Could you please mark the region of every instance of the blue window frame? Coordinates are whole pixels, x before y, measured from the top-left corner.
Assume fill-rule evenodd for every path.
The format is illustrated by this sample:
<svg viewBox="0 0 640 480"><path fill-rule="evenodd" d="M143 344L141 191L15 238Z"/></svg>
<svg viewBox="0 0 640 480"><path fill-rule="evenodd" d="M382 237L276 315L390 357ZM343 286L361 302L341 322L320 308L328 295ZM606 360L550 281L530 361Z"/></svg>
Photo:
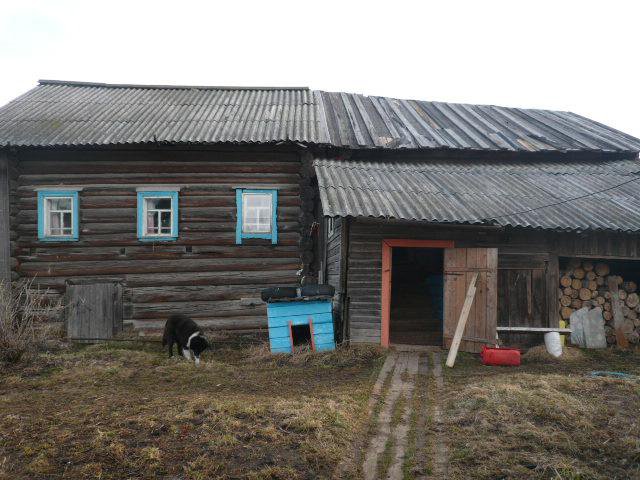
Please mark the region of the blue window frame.
<svg viewBox="0 0 640 480"><path fill-rule="evenodd" d="M271 189L236 189L237 216L236 235L236 244L242 244L243 239L256 238L271 240L271 243L275 245L278 241L277 222L277 190Z"/></svg>
<svg viewBox="0 0 640 480"><path fill-rule="evenodd" d="M78 190L42 190L38 192L37 202L38 216L38 239L42 241L77 241L79 236L79 211Z"/></svg>
<svg viewBox="0 0 640 480"><path fill-rule="evenodd" d="M175 241L178 237L178 191L158 190L160 191L137 191L137 227L138 239L141 241Z"/></svg>

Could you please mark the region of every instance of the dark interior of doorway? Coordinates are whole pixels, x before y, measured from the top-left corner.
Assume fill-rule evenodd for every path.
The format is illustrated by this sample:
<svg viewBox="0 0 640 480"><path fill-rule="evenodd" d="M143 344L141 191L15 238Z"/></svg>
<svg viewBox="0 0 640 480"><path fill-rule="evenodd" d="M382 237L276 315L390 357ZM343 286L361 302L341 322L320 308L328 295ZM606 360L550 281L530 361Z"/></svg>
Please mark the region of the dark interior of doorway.
<svg viewBox="0 0 640 480"><path fill-rule="evenodd" d="M414 248L394 247L392 251L391 300L390 325L389 337L392 344L426 345L442 346L444 297L443 274L443 250L436 248Z"/></svg>
<svg viewBox="0 0 640 480"><path fill-rule="evenodd" d="M301 325L292 325L291 330L293 344L294 350L299 348L306 349L311 348L311 332L309 324L305 324Z"/></svg>

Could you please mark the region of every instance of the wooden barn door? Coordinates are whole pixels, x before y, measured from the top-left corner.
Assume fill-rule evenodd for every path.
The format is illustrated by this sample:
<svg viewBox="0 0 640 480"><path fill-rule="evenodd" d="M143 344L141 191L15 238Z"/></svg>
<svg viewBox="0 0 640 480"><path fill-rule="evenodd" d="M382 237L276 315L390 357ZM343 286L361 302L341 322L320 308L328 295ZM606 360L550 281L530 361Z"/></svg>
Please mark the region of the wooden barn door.
<svg viewBox="0 0 640 480"><path fill-rule="evenodd" d="M451 343L462 308L469 285L475 272L479 273L476 285L477 290L460 346L460 351L473 352L479 352L483 344L494 344L496 335L497 305L497 265L498 255L497 248L446 248L444 255L444 274L445 278L444 297L444 343L446 348L450 347Z"/></svg>
<svg viewBox="0 0 640 480"><path fill-rule="evenodd" d="M67 334L70 339L83 340L104 340L109 339L122 330L122 288L119 283L109 283L75 284L67 285L66 300Z"/></svg>

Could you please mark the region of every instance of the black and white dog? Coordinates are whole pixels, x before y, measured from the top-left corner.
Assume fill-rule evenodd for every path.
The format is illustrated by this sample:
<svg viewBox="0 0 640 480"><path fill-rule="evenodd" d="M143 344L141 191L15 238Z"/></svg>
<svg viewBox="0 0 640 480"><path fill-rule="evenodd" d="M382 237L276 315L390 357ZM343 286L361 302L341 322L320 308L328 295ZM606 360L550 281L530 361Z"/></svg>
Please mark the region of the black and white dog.
<svg viewBox="0 0 640 480"><path fill-rule="evenodd" d="M202 334L197 324L191 319L183 315L173 315L166 321L162 343L163 347L169 345L169 357L173 357L173 346L176 342L185 359L191 360L190 352L193 351L196 366L200 364L200 353L209 347L207 340Z"/></svg>

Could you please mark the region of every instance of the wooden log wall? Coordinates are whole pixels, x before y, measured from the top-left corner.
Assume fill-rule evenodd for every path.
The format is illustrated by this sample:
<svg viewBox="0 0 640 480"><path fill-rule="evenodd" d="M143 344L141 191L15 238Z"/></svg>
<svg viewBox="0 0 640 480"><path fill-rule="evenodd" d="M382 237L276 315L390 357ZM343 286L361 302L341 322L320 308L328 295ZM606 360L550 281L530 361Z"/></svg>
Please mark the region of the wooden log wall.
<svg viewBox="0 0 640 480"><path fill-rule="evenodd" d="M559 273L558 256L589 256L604 258L640 259L640 235L596 232L587 234L561 233L527 230L508 230L490 227L419 225L402 222L359 219L351 222L348 238L349 255L346 273L348 316L351 340L357 342L380 343L381 305L381 240L394 238L413 239L454 240L456 247L498 247L498 271L498 326L557 326L559 319L556 306ZM541 338L526 334L500 335L506 343L524 344L539 343ZM507 285L511 291L506 292Z"/></svg>
<svg viewBox="0 0 640 480"><path fill-rule="evenodd" d="M20 152L16 206L19 210L15 227L17 260L16 271L23 277L35 278L40 287L51 289L54 295L63 295L68 282L111 280L122 282L124 289L124 325L146 332L162 327L167 316L173 313L183 313L191 316L204 327L223 329L253 329L266 327L266 306L259 299L261 289L272 285L297 285L303 264L300 253L302 212L301 201L300 156L294 151L231 151L159 149L155 151L86 150ZM80 187L80 237L78 242L40 242L37 238L36 187L71 185ZM169 242L139 242L136 231L137 201L136 187L155 185L179 186L179 239ZM235 245L236 213L235 188L278 188L278 245L259 239L244 240L242 245Z"/></svg>
<svg viewBox="0 0 640 480"><path fill-rule="evenodd" d="M10 241L6 241L10 239L10 202L9 159L7 153L0 151L0 240L0 270L0 283L9 284L11 281L11 256Z"/></svg>

